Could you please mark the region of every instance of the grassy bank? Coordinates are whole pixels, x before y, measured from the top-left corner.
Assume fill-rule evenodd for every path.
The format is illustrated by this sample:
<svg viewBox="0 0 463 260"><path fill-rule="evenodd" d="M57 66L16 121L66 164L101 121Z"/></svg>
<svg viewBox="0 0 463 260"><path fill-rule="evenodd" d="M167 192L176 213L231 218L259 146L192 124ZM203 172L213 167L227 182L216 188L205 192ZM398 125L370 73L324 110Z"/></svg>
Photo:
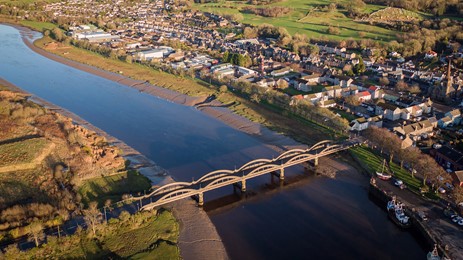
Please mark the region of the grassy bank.
<svg viewBox="0 0 463 260"><path fill-rule="evenodd" d="M383 162L383 158L372 150L366 147L361 146L357 146L349 150L352 156L353 156L361 163L363 168L372 176L381 167ZM412 177L411 173L394 163L391 163L390 166L393 173L395 177L403 181L411 190L415 192L419 192L420 188L422 187L422 183L419 179Z"/></svg>
<svg viewBox="0 0 463 260"><path fill-rule="evenodd" d="M131 170L126 172L114 175L91 179L86 181L80 186L78 191L82 198L83 203L87 204L91 201L97 201L100 207L104 205L105 201L109 199L113 202L116 202L121 200L122 195L127 194L135 194L140 192L147 191L151 188L151 183L147 178L136 171Z"/></svg>

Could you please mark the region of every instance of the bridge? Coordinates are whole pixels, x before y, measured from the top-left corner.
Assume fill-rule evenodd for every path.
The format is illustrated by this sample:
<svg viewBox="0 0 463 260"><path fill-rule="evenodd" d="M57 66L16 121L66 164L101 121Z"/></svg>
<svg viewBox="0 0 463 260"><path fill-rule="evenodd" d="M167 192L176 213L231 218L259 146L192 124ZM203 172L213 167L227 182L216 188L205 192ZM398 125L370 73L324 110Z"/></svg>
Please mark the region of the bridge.
<svg viewBox="0 0 463 260"><path fill-rule="evenodd" d="M277 157L272 159L257 159L249 162L237 169L233 170L222 169L207 173L197 180L190 182L175 182L164 185L156 189L150 193L142 196L129 198L130 201L138 200L141 202L145 199L150 199L150 202L145 205L140 205L140 210L148 210L186 198L196 197L199 206L203 206L204 202L204 193L213 190L230 185L234 185L240 188L242 192L246 192L246 180L271 173L278 176L280 180L284 180L284 172L285 168L312 161L315 166L318 166L318 158L349 149L350 147L360 144L355 141L349 141L339 144L335 144L328 140L317 143L306 149L293 149L284 152Z"/></svg>

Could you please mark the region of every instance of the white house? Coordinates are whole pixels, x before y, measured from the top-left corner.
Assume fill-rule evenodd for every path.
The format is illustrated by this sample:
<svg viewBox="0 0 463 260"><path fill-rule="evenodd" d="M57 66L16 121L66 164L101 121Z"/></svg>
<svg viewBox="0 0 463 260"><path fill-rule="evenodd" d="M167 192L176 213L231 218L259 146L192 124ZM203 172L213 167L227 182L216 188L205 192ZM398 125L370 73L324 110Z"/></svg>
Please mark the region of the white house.
<svg viewBox="0 0 463 260"><path fill-rule="evenodd" d="M293 81L293 87L298 90L305 92L308 92L312 90L312 88L309 84L307 80L299 78L298 78Z"/></svg>
<svg viewBox="0 0 463 260"><path fill-rule="evenodd" d="M278 77L283 76L289 74L292 70L291 68L287 67L284 68L276 70L273 70L270 74L274 77Z"/></svg>

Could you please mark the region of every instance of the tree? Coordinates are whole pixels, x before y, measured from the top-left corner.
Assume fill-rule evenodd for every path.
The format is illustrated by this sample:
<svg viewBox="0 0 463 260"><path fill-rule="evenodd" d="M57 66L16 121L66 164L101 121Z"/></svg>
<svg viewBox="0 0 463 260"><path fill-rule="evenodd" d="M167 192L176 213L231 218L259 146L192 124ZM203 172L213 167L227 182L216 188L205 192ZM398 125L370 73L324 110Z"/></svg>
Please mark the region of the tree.
<svg viewBox="0 0 463 260"><path fill-rule="evenodd" d="M288 88L289 85L287 81L282 79L279 79L277 82L277 87L280 89L284 89Z"/></svg>
<svg viewBox="0 0 463 260"><path fill-rule="evenodd" d="M38 221L34 221L26 227L27 232L31 241L34 241L36 247L40 246L39 245L39 240L43 238L44 235L43 230L43 225L42 223Z"/></svg>
<svg viewBox="0 0 463 260"><path fill-rule="evenodd" d="M387 77L381 77L379 80L380 85L384 86L389 85L390 82L389 81Z"/></svg>
<svg viewBox="0 0 463 260"><path fill-rule="evenodd" d="M396 90L401 91L407 91L409 87L407 83L406 83L402 80L401 80L397 82L395 86Z"/></svg>
<svg viewBox="0 0 463 260"><path fill-rule="evenodd" d="M248 39L251 38L256 38L258 36L257 29L255 28L249 27L245 27L243 31L243 37Z"/></svg>
<svg viewBox="0 0 463 260"><path fill-rule="evenodd" d="M413 94L417 94L421 93L421 90L419 86L415 84L415 85L412 86L409 90L409 92Z"/></svg>
<svg viewBox="0 0 463 260"><path fill-rule="evenodd" d="M228 87L226 85L222 85L219 87L219 91L222 93L224 93L228 91Z"/></svg>
<svg viewBox="0 0 463 260"><path fill-rule="evenodd" d="M361 74L365 72L366 70L366 68L362 57L359 57L359 63L354 66L355 73L357 74Z"/></svg>
<svg viewBox="0 0 463 260"><path fill-rule="evenodd" d="M62 31L57 27L56 27L52 29L52 34L53 38L60 42L64 40L65 37Z"/></svg>
<svg viewBox="0 0 463 260"><path fill-rule="evenodd" d="M96 229L98 225L100 222L101 216L101 212L98 210L97 205L98 205L97 202L90 202L89 205L88 209L83 210L83 213L85 221L89 227L91 227L94 236L96 233Z"/></svg>

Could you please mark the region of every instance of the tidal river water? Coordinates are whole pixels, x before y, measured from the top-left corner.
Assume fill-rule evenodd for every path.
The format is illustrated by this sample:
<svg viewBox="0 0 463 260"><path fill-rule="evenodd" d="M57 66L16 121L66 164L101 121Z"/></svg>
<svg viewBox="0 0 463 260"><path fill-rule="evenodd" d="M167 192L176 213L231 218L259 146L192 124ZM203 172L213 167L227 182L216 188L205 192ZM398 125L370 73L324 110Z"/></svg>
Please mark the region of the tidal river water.
<svg viewBox="0 0 463 260"><path fill-rule="evenodd" d="M137 90L87 73L48 59L30 50L23 42L18 29L0 24L0 77L35 95L70 111L133 147L165 169L177 180L189 181L215 169L232 169L256 158L270 158L278 154L256 138L234 129L194 108L177 104L143 93ZM223 240L231 259L425 259L425 250L411 233L399 230L387 217L386 212L370 200L367 193L368 179L354 171L338 172L336 179L310 176L289 187L263 191L262 186L270 181L270 176L264 176L247 184L249 189L258 195L209 212L211 218ZM229 187L205 195L206 205L209 200L220 201L221 197L230 196L233 189ZM295 168L288 172L293 175L303 174L300 168Z"/></svg>

